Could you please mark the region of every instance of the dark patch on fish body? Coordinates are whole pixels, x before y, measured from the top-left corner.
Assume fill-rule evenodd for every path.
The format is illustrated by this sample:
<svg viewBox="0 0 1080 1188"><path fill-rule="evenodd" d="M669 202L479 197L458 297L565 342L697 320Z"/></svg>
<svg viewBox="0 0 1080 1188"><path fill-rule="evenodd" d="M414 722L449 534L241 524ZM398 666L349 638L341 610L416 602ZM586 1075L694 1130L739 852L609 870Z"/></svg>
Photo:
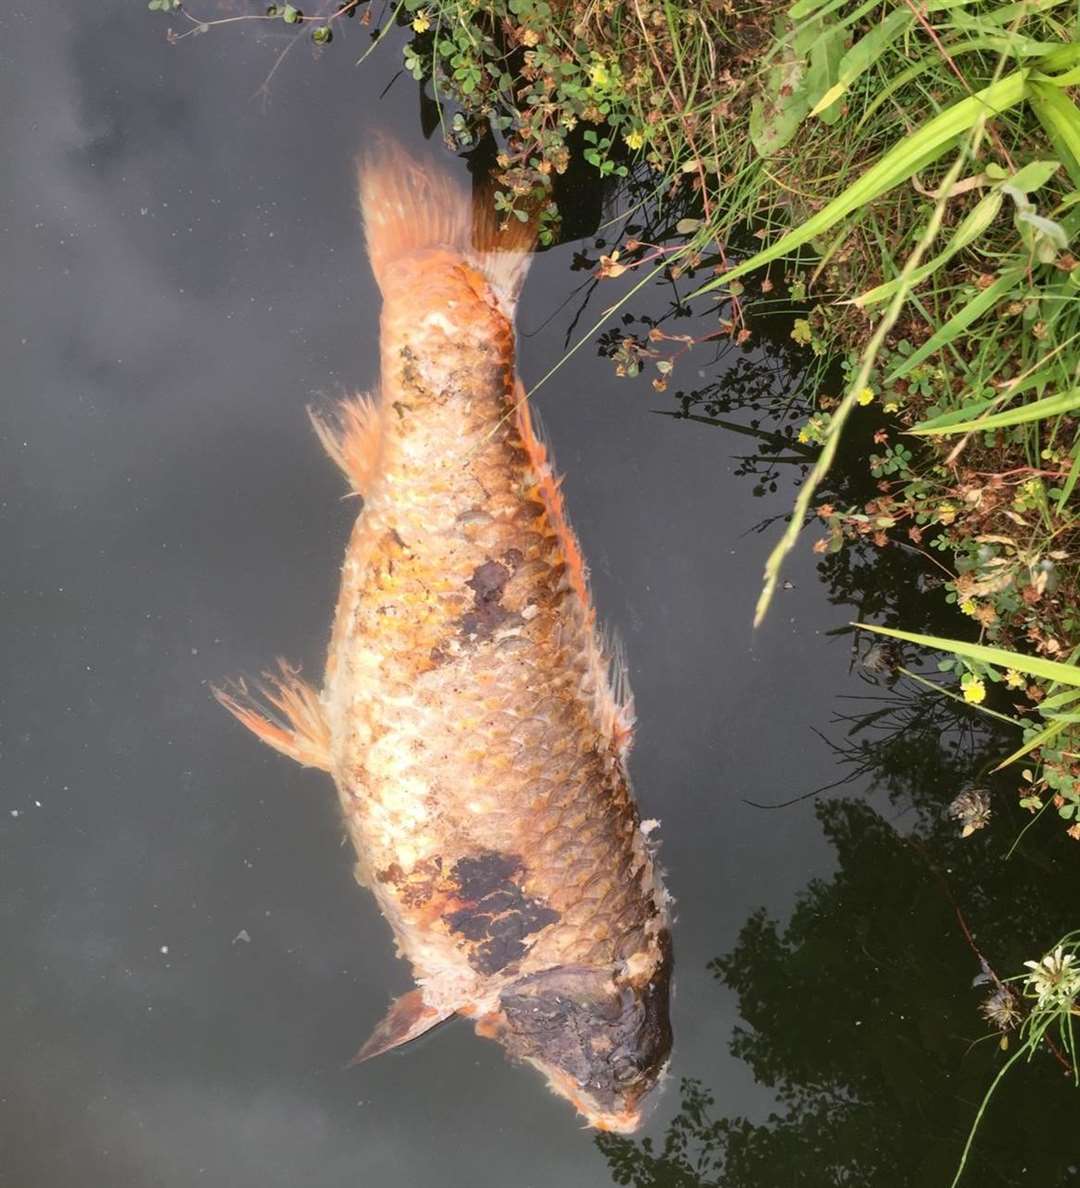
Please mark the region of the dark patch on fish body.
<svg viewBox="0 0 1080 1188"><path fill-rule="evenodd" d="M385 884L393 884L402 902L409 907L420 907L429 901L435 893L442 869L442 859L439 855L418 861L407 874L398 862L393 862L385 869L375 872L376 881Z"/></svg>
<svg viewBox="0 0 1080 1188"><path fill-rule="evenodd" d="M655 1085L671 1051L672 1039L669 1011L671 964L669 939L661 937L662 957L652 978L643 986L615 984L610 971L583 967L561 967L522 978L499 997L506 1026L499 1038L510 1054L519 1059L533 1059L566 1073L604 1109L618 1112L637 1102Z"/></svg>
<svg viewBox="0 0 1080 1188"><path fill-rule="evenodd" d="M487 851L475 857L462 858L450 872L464 905L443 916L448 928L475 946L468 956L469 963L481 974L495 974L525 955L530 947L529 937L560 918L560 914L542 902L525 894L513 878L523 867L520 856Z"/></svg>
<svg viewBox="0 0 1080 1188"><path fill-rule="evenodd" d="M460 619L460 630L465 637L478 640L489 640L496 630L506 624L520 621L520 616L506 609L502 604L503 594L514 570L524 557L518 549L510 549L504 557L505 564L494 560L489 560L476 567L472 576L465 583L473 592L473 607Z"/></svg>

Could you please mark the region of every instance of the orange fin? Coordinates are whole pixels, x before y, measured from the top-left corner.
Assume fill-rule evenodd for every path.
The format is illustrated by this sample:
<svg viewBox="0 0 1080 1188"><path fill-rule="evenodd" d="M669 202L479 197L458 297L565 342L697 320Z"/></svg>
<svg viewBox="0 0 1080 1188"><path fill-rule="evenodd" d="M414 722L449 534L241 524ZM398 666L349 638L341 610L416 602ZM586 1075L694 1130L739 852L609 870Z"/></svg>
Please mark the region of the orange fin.
<svg viewBox="0 0 1080 1188"><path fill-rule="evenodd" d="M632 747L636 720L634 696L630 683L628 665L621 637L609 630L605 635L602 652L608 663L608 677L601 700L600 710L603 717L603 729L611 737L620 756L625 759Z"/></svg>
<svg viewBox="0 0 1080 1188"><path fill-rule="evenodd" d="M422 988L418 987L394 1000L386 1014L367 1041L349 1063L350 1066L366 1061L415 1039L451 1016L453 1011L442 1011L429 1005L424 1001Z"/></svg>
<svg viewBox="0 0 1080 1188"><path fill-rule="evenodd" d="M519 379L515 386L517 426L532 467L538 479L539 491L566 562L568 580L580 603L590 635L589 648L589 684L593 690L594 706L602 732L610 739L620 757L625 759L632 745L635 719L634 704L623 647L617 638L608 632L599 640L596 633L596 616L589 588L588 571L578 539L569 522L561 487L561 478L556 474L550 452L535 426L523 385Z"/></svg>
<svg viewBox="0 0 1080 1188"><path fill-rule="evenodd" d="M561 487L561 477L556 475L550 452L535 427L522 381L517 380L515 387L515 403L518 431L532 467L538 478L539 492L561 546L567 566L569 580L580 601L590 625L596 620L588 584L588 572L577 537L569 523Z"/></svg>
<svg viewBox="0 0 1080 1188"><path fill-rule="evenodd" d="M381 136L360 161L359 195L369 257L377 282L382 290L395 262L427 249L440 248L455 252L483 273L500 300L507 317L511 317L527 271L536 234L534 219L523 222L513 216L501 222L494 210L494 194L484 186L472 197L441 168L431 163L417 161L391 139Z"/></svg>
<svg viewBox="0 0 1080 1188"><path fill-rule="evenodd" d="M332 419L327 418L309 406L307 411L313 427L324 449L345 475L356 493L362 495L368 490L380 467L382 448L382 427L380 415L374 400L369 395L358 395L339 403Z"/></svg>
<svg viewBox="0 0 1080 1188"><path fill-rule="evenodd" d="M279 673L265 673L253 693L241 678L226 689L213 688L214 698L266 744L303 765L330 772L330 733L318 693L298 676L298 671L279 659Z"/></svg>

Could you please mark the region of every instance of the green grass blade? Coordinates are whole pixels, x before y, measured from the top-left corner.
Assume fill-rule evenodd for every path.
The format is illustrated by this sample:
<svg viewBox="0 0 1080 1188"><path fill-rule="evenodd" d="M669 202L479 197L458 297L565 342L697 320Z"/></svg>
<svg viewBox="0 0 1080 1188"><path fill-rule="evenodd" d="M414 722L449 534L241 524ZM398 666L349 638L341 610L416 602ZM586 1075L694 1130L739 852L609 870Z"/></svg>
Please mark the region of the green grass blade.
<svg viewBox="0 0 1080 1188"><path fill-rule="evenodd" d="M1011 668L1035 677L1074 687L1080 687L1080 667L990 646L969 643L964 641L925 635L863 623L851 623L854 627L939 651L950 652L963 658L979 661L1007 669Z"/></svg>
<svg viewBox="0 0 1080 1188"><path fill-rule="evenodd" d="M973 418L1030 389L1039 387L1051 382L1054 374L1052 368L1045 368L1012 382L1005 387L994 397L966 402L959 407L918 424L915 428L923 430L954 425L963 420Z"/></svg>
<svg viewBox="0 0 1080 1188"><path fill-rule="evenodd" d="M1074 447L1074 455L1072 465L1065 484L1058 496L1059 507L1064 508L1070 499L1080 476L1080 439Z"/></svg>
<svg viewBox="0 0 1080 1188"><path fill-rule="evenodd" d="M1080 387L1066 392L1043 398L1024 405L982 418L956 422L948 425L929 426L925 424L916 426L906 432L918 436L934 436L986 430L1029 423L1066 414L1080 407Z"/></svg>
<svg viewBox="0 0 1080 1188"><path fill-rule="evenodd" d="M1052 85L1034 81L1029 83L1031 107L1042 125L1055 151L1065 166L1074 184L1080 188L1080 111L1075 104L1063 91Z"/></svg>
<svg viewBox="0 0 1080 1188"><path fill-rule="evenodd" d="M901 183L940 157L981 119L1008 109L1021 102L1027 94L1027 72L1025 68L1015 72L957 103L893 146L882 158L836 198L798 227L784 235L774 244L704 285L687 299L697 297L787 254L817 238L850 214Z"/></svg>
<svg viewBox="0 0 1080 1188"><path fill-rule="evenodd" d="M999 213L1004 197L1000 190L995 190L983 197L962 221L945 249L935 257L915 271L908 280L912 288L930 276L959 251L966 247L986 231ZM898 278L879 285L854 299L853 304L860 308L879 303L892 297L900 285Z"/></svg>
<svg viewBox="0 0 1080 1188"><path fill-rule="evenodd" d="M1064 731L1067 723L1062 721L1055 721L1039 732L1031 739L996 765L992 770L996 772L1024 757L1032 751L1051 742Z"/></svg>
<svg viewBox="0 0 1080 1188"><path fill-rule="evenodd" d="M890 384L957 339L975 321L1005 297L1026 274L1026 266L1019 266L1008 270L986 289L979 292L942 326L917 350L889 373L885 382Z"/></svg>

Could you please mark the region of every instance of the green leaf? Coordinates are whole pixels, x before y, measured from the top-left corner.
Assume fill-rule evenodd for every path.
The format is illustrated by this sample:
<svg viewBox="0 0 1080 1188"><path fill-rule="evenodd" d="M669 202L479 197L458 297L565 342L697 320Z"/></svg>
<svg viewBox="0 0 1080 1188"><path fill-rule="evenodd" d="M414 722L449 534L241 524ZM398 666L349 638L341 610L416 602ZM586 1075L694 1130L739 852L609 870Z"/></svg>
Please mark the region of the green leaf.
<svg viewBox="0 0 1080 1188"><path fill-rule="evenodd" d="M921 436L934 436L986 430L1033 422L1066 414L1080 407L1080 387L1069 391L1040 399L1027 404L982 418L956 422L945 426L929 427L924 423L907 431L911 434Z"/></svg>
<svg viewBox="0 0 1080 1188"><path fill-rule="evenodd" d="M1018 70L952 106L914 132L906 135L875 164L835 199L769 247L710 281L690 296L699 296L727 283L736 276L744 275L818 238L846 217L906 180L941 156L985 115L1006 110L1020 103L1027 94L1026 70Z"/></svg>
<svg viewBox="0 0 1080 1188"><path fill-rule="evenodd" d="M908 283L912 288L931 275L954 255L975 240L989 228L1000 209L1004 196L1000 190L995 190L983 197L961 222L945 250L912 272ZM874 288L854 299L853 303L860 308L879 303L892 297L901 284L897 278Z"/></svg>
<svg viewBox="0 0 1080 1188"><path fill-rule="evenodd" d="M298 23L301 17L301 13L296 7L291 4L284 4L282 11L282 18L285 23L292 24Z"/></svg>
<svg viewBox="0 0 1080 1188"><path fill-rule="evenodd" d="M993 771L998 771L1024 757L1032 751L1053 741L1065 729L1067 722L1053 722L996 765Z"/></svg>
<svg viewBox="0 0 1080 1188"><path fill-rule="evenodd" d="M896 8L878 25L853 45L843 56L839 64L836 82L817 100L810 114L818 115L835 103L859 76L879 59L892 43L915 23L915 15L909 8Z"/></svg>
<svg viewBox="0 0 1080 1188"><path fill-rule="evenodd" d="M1012 669L1042 679L1080 688L1080 668L1073 665L1047 660L1043 658L963 641L915 633L863 623L852 623L851 626L939 651L947 651L963 658Z"/></svg>
<svg viewBox="0 0 1080 1188"><path fill-rule="evenodd" d="M1055 150L1065 166L1074 185L1080 188L1080 111L1072 100L1060 89L1042 82L1033 80L1029 84L1029 95L1031 106Z"/></svg>
<svg viewBox="0 0 1080 1188"><path fill-rule="evenodd" d="M1070 499L1080 477L1080 442L1074 448L1072 465L1065 484L1057 495L1059 508L1064 508Z"/></svg>
<svg viewBox="0 0 1080 1188"><path fill-rule="evenodd" d="M810 48L810 63L807 75L806 87L808 100L814 102L834 87L839 76L838 72L844 55L845 30L839 25L828 27ZM827 125L833 125L841 116L840 104L816 102L810 114L817 115Z"/></svg>
<svg viewBox="0 0 1080 1188"><path fill-rule="evenodd" d="M795 50L793 33L789 32L781 47L776 59L767 71L763 94L755 98L752 104L748 130L753 146L761 157L769 157L786 146L809 110L810 103L806 75L806 60Z"/></svg>
<svg viewBox="0 0 1080 1188"><path fill-rule="evenodd" d="M1007 185L1025 194L1037 191L1047 182L1060 167L1060 162L1054 161L1035 160L1029 163L1012 176L1007 179Z"/></svg>
<svg viewBox="0 0 1080 1188"><path fill-rule="evenodd" d="M1027 270L1025 266L1018 266L1005 272L992 284L979 292L942 326L918 349L887 375L884 383L891 384L937 352L958 339L971 324L1005 297L1024 276Z"/></svg>

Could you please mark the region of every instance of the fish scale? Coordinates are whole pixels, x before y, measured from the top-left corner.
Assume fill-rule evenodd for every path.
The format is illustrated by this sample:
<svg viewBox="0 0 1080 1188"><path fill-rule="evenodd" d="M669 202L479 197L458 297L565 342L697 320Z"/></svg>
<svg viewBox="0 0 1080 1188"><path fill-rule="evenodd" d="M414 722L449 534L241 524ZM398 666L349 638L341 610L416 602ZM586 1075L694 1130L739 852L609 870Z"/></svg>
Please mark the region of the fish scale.
<svg viewBox="0 0 1080 1188"><path fill-rule="evenodd" d="M287 667L264 688L273 713L262 710L244 685L218 694L226 706L272 746L332 773L357 859L357 879L372 890L418 986L396 1002L360 1054L364 1058L405 1042L454 1013L474 1017L478 1033L497 1039L512 1056L532 1064L597 1127L628 1132L640 1124L645 1100L662 1075L671 1042L668 1008L670 950L667 900L632 797L626 767L633 711L615 695L586 583L584 567L545 448L537 439L514 369L513 306L527 261L528 241L472 221L467 204L448 180L389 148L362 173L361 192L370 257L382 295L380 395L344 406L334 424L315 417L316 430L365 502L349 541L321 693L315 694Z"/></svg>

